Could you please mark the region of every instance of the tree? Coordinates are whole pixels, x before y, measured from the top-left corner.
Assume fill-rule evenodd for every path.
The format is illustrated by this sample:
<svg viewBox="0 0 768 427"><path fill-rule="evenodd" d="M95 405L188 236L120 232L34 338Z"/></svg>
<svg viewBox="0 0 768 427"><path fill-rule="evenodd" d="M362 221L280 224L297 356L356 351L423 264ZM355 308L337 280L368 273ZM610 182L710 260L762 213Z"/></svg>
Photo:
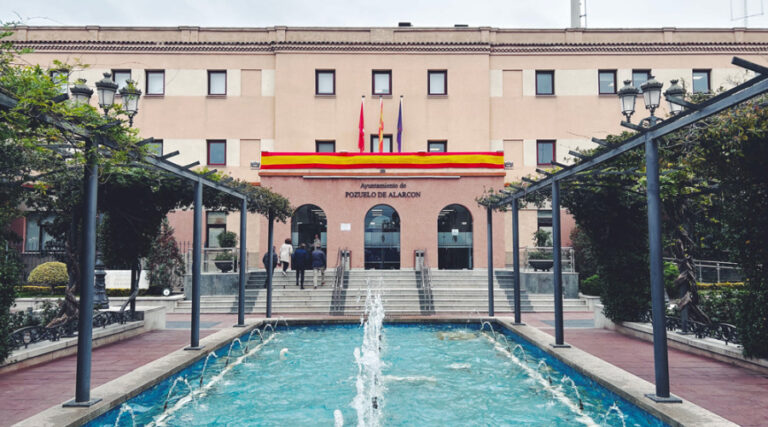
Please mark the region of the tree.
<svg viewBox="0 0 768 427"><path fill-rule="evenodd" d="M163 219L159 232L152 243L147 258L148 279L151 286L160 286L164 288L173 288L176 283L181 279L185 271L184 262L176 241L173 235L174 230L169 224L167 219Z"/></svg>

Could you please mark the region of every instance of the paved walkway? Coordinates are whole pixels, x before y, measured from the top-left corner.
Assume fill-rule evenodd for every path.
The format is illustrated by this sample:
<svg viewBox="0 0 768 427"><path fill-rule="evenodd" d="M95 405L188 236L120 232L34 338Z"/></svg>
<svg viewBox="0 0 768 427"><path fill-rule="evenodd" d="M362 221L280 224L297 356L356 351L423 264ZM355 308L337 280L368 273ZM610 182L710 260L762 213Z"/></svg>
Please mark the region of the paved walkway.
<svg viewBox="0 0 768 427"><path fill-rule="evenodd" d="M671 393L708 409L736 423L747 426L768 426L768 376L703 357L669 348ZM11 425L74 396L75 355L30 368L0 375L0 426ZM187 345L189 340L189 315L168 314L168 329L151 332L117 343L93 350L92 387L98 386L121 376L140 366ZM565 314L565 341L570 344L605 360L651 382L654 378L652 344L607 330L592 328L592 313L574 312ZM201 338L219 329L231 327L236 321L236 315L202 315L201 320ZM525 313L522 320L529 325L554 335L553 313Z"/></svg>

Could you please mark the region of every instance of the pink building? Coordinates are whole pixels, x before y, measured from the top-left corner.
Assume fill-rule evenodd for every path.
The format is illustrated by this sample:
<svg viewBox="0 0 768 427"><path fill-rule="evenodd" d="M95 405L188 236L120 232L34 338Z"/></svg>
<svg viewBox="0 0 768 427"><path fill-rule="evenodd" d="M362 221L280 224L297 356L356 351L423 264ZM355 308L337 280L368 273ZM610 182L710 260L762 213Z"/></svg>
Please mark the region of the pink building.
<svg viewBox="0 0 768 427"><path fill-rule="evenodd" d="M294 243L312 243L316 234L333 262L337 249L351 249L353 268L412 268L414 250L426 249L433 268L487 268L486 213L474 200L487 189L498 189L555 162L570 163L569 150L592 147L591 138L621 132L616 91L626 79L638 86L652 74L667 87L671 79L679 79L689 92L711 92L747 79L749 74L729 64L734 54L759 63L768 45L768 31L753 29L579 29L529 30L486 28L298 28L282 27L260 28L138 28L90 27L18 27L13 37L19 46L35 49L25 60L51 67L54 60L90 64L90 68L75 71L70 79L85 77L91 85L109 70L120 85L128 78L136 80L144 93L135 122L143 137L159 138L158 152L181 151L173 160L182 165L196 161L270 188L289 198L297 213L289 224L276 224L276 245L289 236ZM511 263L511 221L509 214L493 213L494 266ZM522 246L531 245L534 230L551 227L551 210L524 209L520 214ZM248 242L253 267L266 247L266 220L256 216L249 220ZM238 231L239 214L207 213L206 244L215 245L215 235L225 228ZM191 213L172 214L178 240L191 240ZM20 226L30 251L45 238L32 221ZM566 214L562 226L565 246L574 221ZM361 155L359 150L361 106L364 125ZM383 117L381 151L379 155L379 118Z"/></svg>

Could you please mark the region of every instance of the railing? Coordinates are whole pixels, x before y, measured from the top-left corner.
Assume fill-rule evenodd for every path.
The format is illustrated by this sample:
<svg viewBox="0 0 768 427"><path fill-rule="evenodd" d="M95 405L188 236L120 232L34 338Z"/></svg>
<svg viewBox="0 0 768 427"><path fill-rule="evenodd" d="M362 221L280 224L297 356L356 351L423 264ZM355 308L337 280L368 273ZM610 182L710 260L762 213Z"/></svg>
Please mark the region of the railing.
<svg viewBox="0 0 768 427"><path fill-rule="evenodd" d="M335 271L334 285L334 289L341 288L343 285L344 275L346 270L346 266L347 260L349 256L349 249L345 248L337 250L337 257Z"/></svg>
<svg viewBox="0 0 768 427"><path fill-rule="evenodd" d="M43 325L29 326L13 331L10 336L11 348L16 349L23 347L28 349L28 345L44 341L57 341L62 338L67 338L76 336L78 325L78 317L73 317L63 323L50 327ZM133 314L129 311L100 311L93 316L93 327L105 327L112 324L122 324L126 322L135 320Z"/></svg>
<svg viewBox="0 0 768 427"><path fill-rule="evenodd" d="M239 265L239 247L231 248L202 248L201 259L201 271L205 273L225 272L237 272ZM186 269L187 273L192 271L192 261L193 255L192 248L190 245L187 250L183 254ZM228 253L232 254L232 259L224 260L217 260L214 258L223 253Z"/></svg>
<svg viewBox="0 0 768 427"><path fill-rule="evenodd" d="M689 319L687 322L687 330L684 330L682 321L679 317L667 316L665 321L667 330L694 334L698 338L711 338L724 341L726 345L730 342L736 344L740 344L741 342L736 326L726 323L713 323L707 324Z"/></svg>
<svg viewBox="0 0 768 427"><path fill-rule="evenodd" d="M431 271L428 260L427 249L414 251L414 266L418 273L418 278L417 285L419 289L420 309L422 314L429 314L434 313L434 302L431 284Z"/></svg>
<svg viewBox="0 0 768 427"><path fill-rule="evenodd" d="M702 260L692 259L697 275L697 282L711 283L734 282L739 282L744 280L743 273L738 263L707 260ZM665 261L676 262L676 258L664 258Z"/></svg>
<svg viewBox="0 0 768 427"><path fill-rule="evenodd" d="M521 250L521 270L538 270L546 267L546 270L550 270L552 265L540 267L537 264L531 265L530 260L553 260L553 247L523 247ZM576 272L574 252L573 247L561 247L561 264L563 272Z"/></svg>

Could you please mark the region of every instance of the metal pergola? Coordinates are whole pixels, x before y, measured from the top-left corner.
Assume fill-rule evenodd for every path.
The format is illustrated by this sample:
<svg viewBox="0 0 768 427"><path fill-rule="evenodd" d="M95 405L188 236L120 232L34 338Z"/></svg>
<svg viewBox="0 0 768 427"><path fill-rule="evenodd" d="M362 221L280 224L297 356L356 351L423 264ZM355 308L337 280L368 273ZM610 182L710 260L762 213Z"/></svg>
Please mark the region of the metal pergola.
<svg viewBox="0 0 768 427"><path fill-rule="evenodd" d="M86 157L84 184L83 218L80 290L78 325L78 339L76 385L75 398L63 405L69 407L78 407L91 406L102 399L90 397L92 341L92 329L94 298L94 277L96 250L96 231L98 168L96 147L116 148L116 143L79 126L48 116L42 116L40 119L84 141ZM244 293L247 254L246 247L247 196L237 190L210 179L215 170L200 174L190 171L191 167L197 166L199 161L182 167L166 159L178 155L178 151L161 156L147 155L140 159L144 164L148 164L159 170L194 183L194 201L191 329L190 344L185 350L199 350L203 348L199 342L200 318L200 288L202 247L202 219L203 185L241 200L240 215L240 259L238 305L238 322L235 327L244 327ZM11 109L18 105L16 100L0 92L0 108ZM152 142L152 137L139 143L144 144ZM119 120L106 125L113 126L119 125ZM272 216L270 214L270 229Z"/></svg>
<svg viewBox="0 0 768 427"><path fill-rule="evenodd" d="M538 180L522 179L530 184L525 187L513 187L516 191L504 192L505 196L487 205L489 266L488 280L489 302L489 316L494 316L493 297L492 233L491 212L495 207L509 206L512 214L513 244L514 315L516 324L521 324L520 301L520 271L518 218L519 200L529 194L550 187L552 195L554 303L555 311L555 338L554 347L569 347L564 341L560 220L560 183L637 147L644 146L646 167L646 193L648 210L649 252L656 393L646 395L656 402L681 402L678 398L670 395L667 342L665 320L663 270L659 180L658 140L669 134L764 93L768 92L768 68L734 56L731 63L756 73L755 77L696 105L675 97L667 97L668 101L685 106L686 110L663 121L652 116L649 127L642 127L622 120L621 125L638 132L632 138L614 146L594 137L592 141L610 149L590 157L571 152L579 160L573 165L554 164L562 169L553 173L539 171L546 176Z"/></svg>

